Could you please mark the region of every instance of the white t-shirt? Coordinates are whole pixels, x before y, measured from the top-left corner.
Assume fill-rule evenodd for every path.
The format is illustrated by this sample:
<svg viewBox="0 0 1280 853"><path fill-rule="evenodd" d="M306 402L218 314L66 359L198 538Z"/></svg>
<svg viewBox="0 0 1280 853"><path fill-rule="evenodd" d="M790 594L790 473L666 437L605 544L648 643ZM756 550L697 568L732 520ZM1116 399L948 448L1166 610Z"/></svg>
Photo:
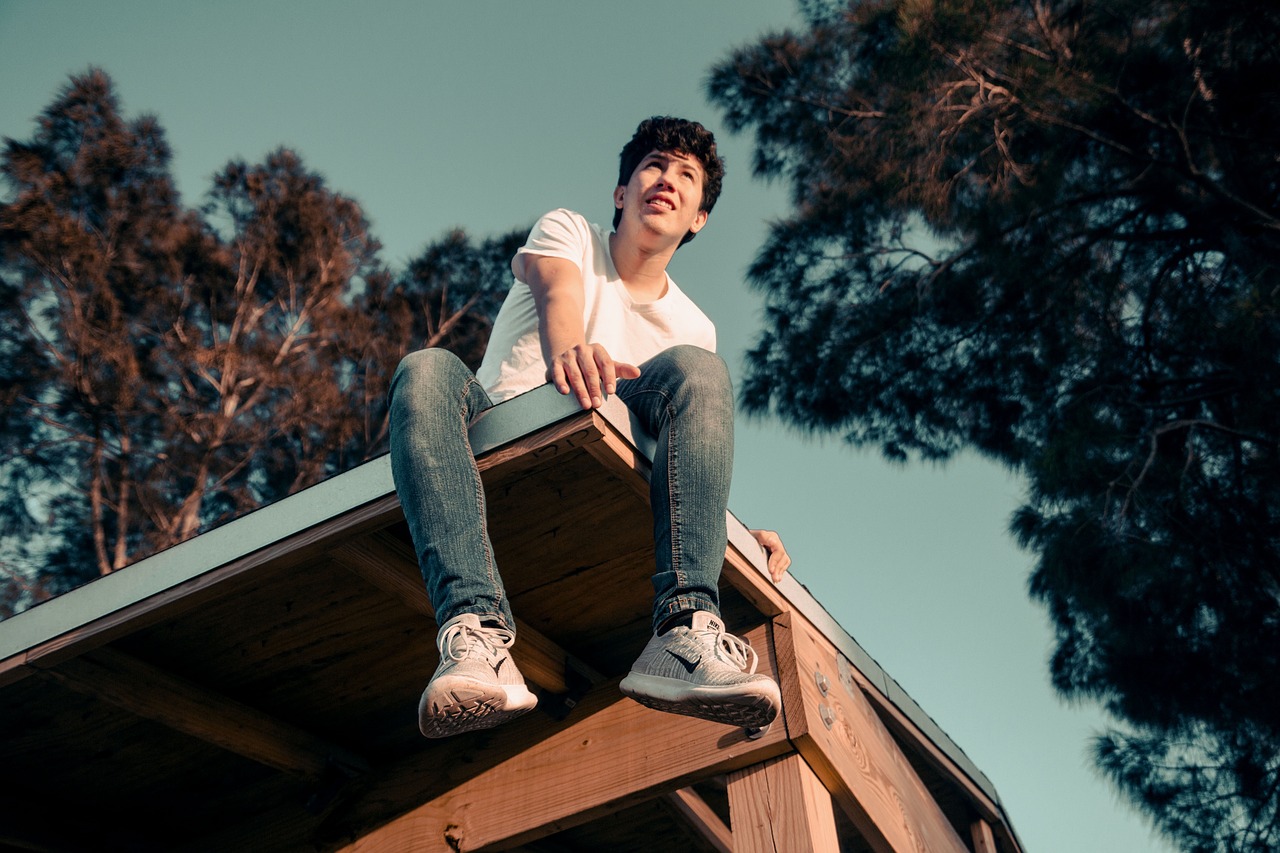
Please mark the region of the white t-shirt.
<svg viewBox="0 0 1280 853"><path fill-rule="evenodd" d="M609 248L609 233L571 210L559 209L546 214L535 224L525 245L516 253L567 259L582 271L584 287L584 319L586 342L602 344L614 360L636 365L677 344L692 344L714 352L717 338L713 324L668 275L666 295L650 303L635 303L614 267ZM517 277L498 313L477 377L495 404L546 383L536 306L529 286Z"/></svg>

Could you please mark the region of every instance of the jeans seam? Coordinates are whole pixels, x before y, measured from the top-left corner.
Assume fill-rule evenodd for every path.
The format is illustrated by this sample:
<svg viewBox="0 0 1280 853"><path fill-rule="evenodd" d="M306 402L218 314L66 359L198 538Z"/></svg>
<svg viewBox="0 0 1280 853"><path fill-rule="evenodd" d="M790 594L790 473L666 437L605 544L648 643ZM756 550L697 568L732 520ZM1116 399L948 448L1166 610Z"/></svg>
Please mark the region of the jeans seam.
<svg viewBox="0 0 1280 853"><path fill-rule="evenodd" d="M668 507L670 531L672 569L679 587L683 588L688 586L688 580L684 573L681 557L682 547L681 535L682 525L680 515L681 500L679 479L677 475L678 467L678 458L677 453L678 439L675 415L669 395L662 393L667 415L668 443L667 454Z"/></svg>

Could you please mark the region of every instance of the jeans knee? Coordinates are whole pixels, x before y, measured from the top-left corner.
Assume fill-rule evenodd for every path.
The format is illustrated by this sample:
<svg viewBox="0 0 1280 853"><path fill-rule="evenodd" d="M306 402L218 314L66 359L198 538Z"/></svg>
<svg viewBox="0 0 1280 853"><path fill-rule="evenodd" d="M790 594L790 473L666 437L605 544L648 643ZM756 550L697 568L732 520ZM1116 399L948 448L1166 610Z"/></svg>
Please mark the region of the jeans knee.
<svg viewBox="0 0 1280 853"><path fill-rule="evenodd" d="M451 395L452 388L469 377L469 371L456 355L446 349L432 348L410 353L401 360L393 376L389 391L391 408L415 405L429 405Z"/></svg>
<svg viewBox="0 0 1280 853"><path fill-rule="evenodd" d="M693 345L678 345L663 352L658 358L664 359L676 378L672 388L678 398L698 401L699 405L712 409L721 409L731 413L733 406L732 386L727 363L717 354Z"/></svg>

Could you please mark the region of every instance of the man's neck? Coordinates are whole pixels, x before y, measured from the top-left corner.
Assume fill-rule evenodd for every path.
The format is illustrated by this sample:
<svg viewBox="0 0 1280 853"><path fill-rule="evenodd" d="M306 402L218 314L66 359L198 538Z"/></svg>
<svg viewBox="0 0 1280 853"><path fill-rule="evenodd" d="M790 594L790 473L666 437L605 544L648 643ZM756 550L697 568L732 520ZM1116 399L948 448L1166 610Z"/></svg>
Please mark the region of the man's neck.
<svg viewBox="0 0 1280 853"><path fill-rule="evenodd" d="M665 296L667 289L667 266L679 243L667 245L658 244L648 245L614 231L610 236L610 252L616 270L633 299L638 302L653 302Z"/></svg>

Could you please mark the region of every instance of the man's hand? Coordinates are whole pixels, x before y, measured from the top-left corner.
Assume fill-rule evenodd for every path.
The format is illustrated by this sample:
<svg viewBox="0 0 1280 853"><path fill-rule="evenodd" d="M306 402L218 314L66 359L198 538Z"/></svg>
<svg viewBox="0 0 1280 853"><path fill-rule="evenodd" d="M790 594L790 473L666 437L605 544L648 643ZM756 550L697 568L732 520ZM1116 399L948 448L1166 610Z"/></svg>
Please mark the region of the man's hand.
<svg viewBox="0 0 1280 853"><path fill-rule="evenodd" d="M614 361L605 348L599 344L577 344L553 359L547 371L547 377L561 394L574 393L583 409L599 408L604 403L604 395L615 393L617 378L632 379L640 377L640 370L633 365Z"/></svg>
<svg viewBox="0 0 1280 853"><path fill-rule="evenodd" d="M776 585L786 573L791 564L791 560L780 538L776 532L769 530L749 530L767 556L767 566L772 580Z"/></svg>

